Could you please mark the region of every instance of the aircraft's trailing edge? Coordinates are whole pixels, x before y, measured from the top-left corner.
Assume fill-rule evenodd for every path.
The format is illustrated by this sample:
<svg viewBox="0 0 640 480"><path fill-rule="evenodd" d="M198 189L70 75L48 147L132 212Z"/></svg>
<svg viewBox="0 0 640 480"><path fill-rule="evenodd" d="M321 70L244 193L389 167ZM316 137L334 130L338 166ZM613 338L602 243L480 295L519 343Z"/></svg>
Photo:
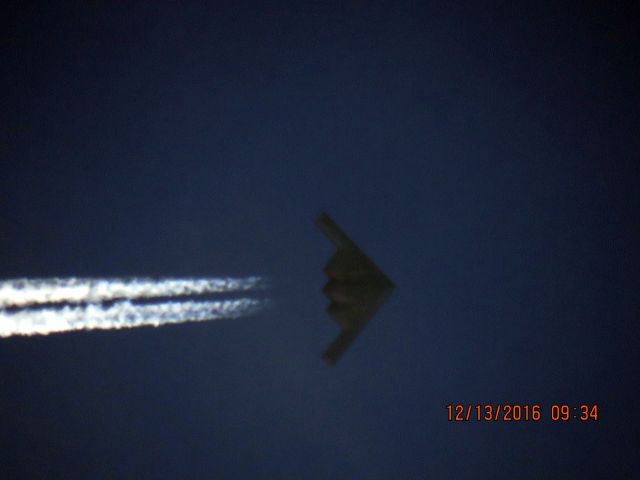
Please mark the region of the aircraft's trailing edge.
<svg viewBox="0 0 640 480"><path fill-rule="evenodd" d="M323 213L316 219L316 226L337 246L337 251L330 259L325 267L325 273L330 278L323 291L331 301L326 310L341 327L342 331L326 350L322 357L330 365L335 364L365 326L394 288L393 284L380 269L376 266L327 214Z"/></svg>

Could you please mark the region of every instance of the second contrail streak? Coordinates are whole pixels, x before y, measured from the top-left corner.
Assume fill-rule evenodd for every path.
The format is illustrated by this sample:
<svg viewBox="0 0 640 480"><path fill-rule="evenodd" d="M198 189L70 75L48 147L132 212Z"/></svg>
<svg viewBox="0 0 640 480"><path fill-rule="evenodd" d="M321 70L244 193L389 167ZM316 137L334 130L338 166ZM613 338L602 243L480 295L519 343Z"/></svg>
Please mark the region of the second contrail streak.
<svg viewBox="0 0 640 480"><path fill-rule="evenodd" d="M201 321L225 318L235 318L256 313L265 304L264 300L242 298L236 300L167 302L139 305L126 301L121 301L109 306L94 304L78 306L65 306L61 308L42 308L34 310L0 311L0 337L7 337L17 335L44 335L52 333L81 330L133 328L143 326L157 326L194 321Z"/></svg>

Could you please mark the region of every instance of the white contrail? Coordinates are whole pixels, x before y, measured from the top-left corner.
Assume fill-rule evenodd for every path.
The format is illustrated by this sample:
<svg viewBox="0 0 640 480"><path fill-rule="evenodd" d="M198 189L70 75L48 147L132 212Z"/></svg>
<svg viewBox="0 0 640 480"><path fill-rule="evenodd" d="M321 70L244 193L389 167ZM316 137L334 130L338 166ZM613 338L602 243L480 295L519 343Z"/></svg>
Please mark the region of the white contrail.
<svg viewBox="0 0 640 480"><path fill-rule="evenodd" d="M108 306L93 304L78 306L65 306L61 308L53 308L25 309L13 311L0 310L0 337L7 337L17 335L33 335L80 330L132 328L142 326L158 326L193 321L201 321L225 318L234 318L254 314L265 306L266 301L247 298L234 299L236 300L204 301L164 302L152 304L134 304L129 301L120 301Z"/></svg>
<svg viewBox="0 0 640 480"><path fill-rule="evenodd" d="M49 303L94 303L122 299L135 299L165 297L239 291L243 292L263 287L266 281L261 277L254 276L243 278L187 278L179 279L123 278L62 278L40 279L16 279L0 281L0 308L14 308Z"/></svg>

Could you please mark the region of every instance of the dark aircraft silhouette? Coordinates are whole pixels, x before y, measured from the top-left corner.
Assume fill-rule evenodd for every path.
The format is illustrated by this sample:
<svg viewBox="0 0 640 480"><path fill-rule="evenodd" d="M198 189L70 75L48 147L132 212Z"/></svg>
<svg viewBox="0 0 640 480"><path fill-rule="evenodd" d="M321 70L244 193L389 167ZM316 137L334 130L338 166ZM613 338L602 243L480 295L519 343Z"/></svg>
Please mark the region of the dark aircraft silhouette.
<svg viewBox="0 0 640 480"><path fill-rule="evenodd" d="M329 279L323 290L331 301L326 310L337 322L343 330L323 353L322 358L330 365L334 365L367 324L370 319L394 289L394 285L387 277L340 228L327 214L323 213L316 219L316 226L337 246L337 251L330 259L324 269Z"/></svg>

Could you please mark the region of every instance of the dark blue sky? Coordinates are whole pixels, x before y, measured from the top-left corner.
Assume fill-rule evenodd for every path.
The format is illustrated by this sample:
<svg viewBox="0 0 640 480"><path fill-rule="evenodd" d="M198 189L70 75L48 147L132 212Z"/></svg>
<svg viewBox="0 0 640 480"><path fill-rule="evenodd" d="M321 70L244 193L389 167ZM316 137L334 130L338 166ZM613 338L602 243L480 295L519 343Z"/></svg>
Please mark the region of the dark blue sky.
<svg viewBox="0 0 640 480"><path fill-rule="evenodd" d="M512 6L361 4L277 4L131 2L114 8L100 1L22 7L3 17L0 206L0 277L267 275L273 279L273 309L256 317L133 331L77 333L0 340L0 472L14 478L630 478L640 473L637 419L637 295L638 129L638 16L629 8L558 5ZM333 249L312 225L319 211L328 211L396 283L395 293L335 368L325 366L319 355L339 330L324 311L322 268ZM538 423L448 423L447 403L541 403L545 420ZM549 405L599 404L598 422L550 422Z"/></svg>

